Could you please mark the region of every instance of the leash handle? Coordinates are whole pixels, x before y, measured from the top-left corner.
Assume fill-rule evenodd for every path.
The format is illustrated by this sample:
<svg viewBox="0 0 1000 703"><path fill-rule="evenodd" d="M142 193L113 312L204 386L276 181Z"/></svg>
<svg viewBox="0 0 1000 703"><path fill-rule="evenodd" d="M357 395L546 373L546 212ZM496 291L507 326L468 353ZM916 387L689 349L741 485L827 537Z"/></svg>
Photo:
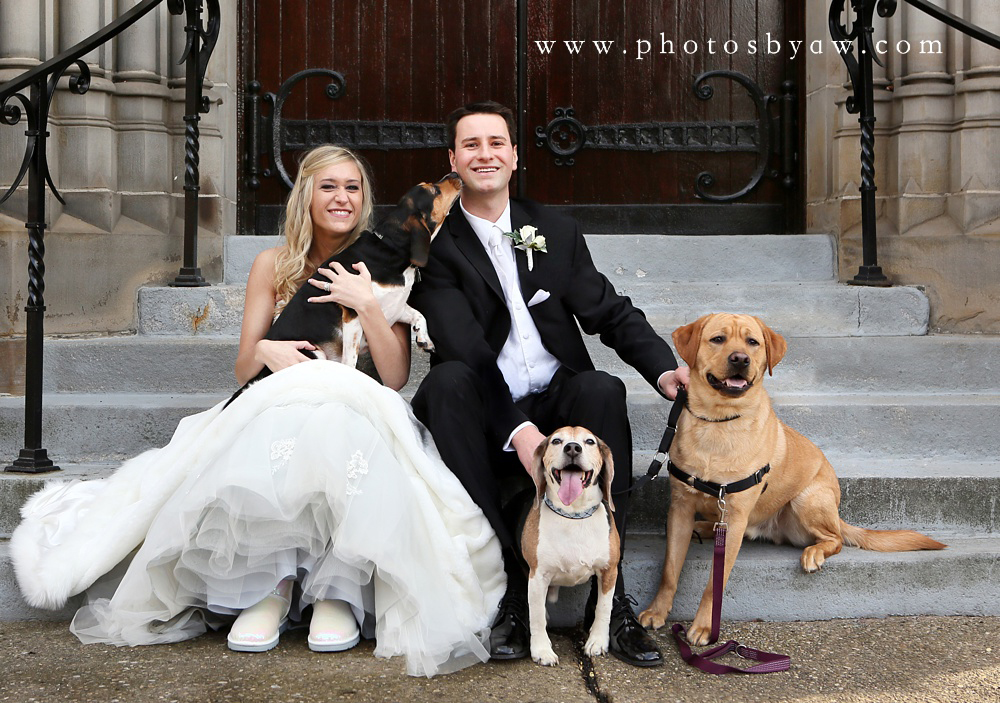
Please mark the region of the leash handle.
<svg viewBox="0 0 1000 703"><path fill-rule="evenodd" d="M694 653L686 641L686 629L679 623L674 623L672 631L682 658L687 663L708 673L719 675L731 673L757 674L784 671L790 669L790 658L786 655L766 652L748 647L732 639L700 654ZM761 662L746 668L740 668L711 661L733 651L740 657Z"/></svg>
<svg viewBox="0 0 1000 703"><path fill-rule="evenodd" d="M719 675L730 673L742 673L751 674L784 671L790 669L790 657L784 654L772 653L747 647L734 640L730 640L723 644L699 654L693 652L686 640L686 631L682 624L676 622L671 629L683 661L708 673ZM716 643L720 630L727 527L723 521L715 525L715 538L712 573L713 591L712 621L710 643ZM718 663L711 660L734 651L738 656L761 663L745 668L740 668Z"/></svg>

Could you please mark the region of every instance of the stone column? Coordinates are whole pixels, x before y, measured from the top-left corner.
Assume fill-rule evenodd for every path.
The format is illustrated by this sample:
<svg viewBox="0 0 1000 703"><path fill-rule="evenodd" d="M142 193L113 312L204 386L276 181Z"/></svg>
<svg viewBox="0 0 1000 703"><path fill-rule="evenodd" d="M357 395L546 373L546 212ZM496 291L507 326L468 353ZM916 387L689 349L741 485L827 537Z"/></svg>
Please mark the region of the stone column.
<svg viewBox="0 0 1000 703"><path fill-rule="evenodd" d="M164 5L144 17L117 38L114 80L116 88L116 114L118 174L122 215L162 232L169 232L172 217L169 197L174 173L163 165L170 163L170 140L167 127L168 109L170 94L164 74L168 58L166 43L168 18ZM120 15L137 5L141 0L119 0Z"/></svg>
<svg viewBox="0 0 1000 703"><path fill-rule="evenodd" d="M950 205L950 212L963 229L972 230L997 218L1000 213L1000 170L997 166L996 154L1000 153L1000 51L973 39L966 38L966 69L960 73L960 80L956 88L956 109L957 129L952 145L956 161L952 171L954 178L950 186L955 194ZM973 23L997 33L997 18L1000 14L1000 0L976 0L967 4L967 18Z"/></svg>
<svg viewBox="0 0 1000 703"><path fill-rule="evenodd" d="M23 393L24 371L24 342L25 322L24 307L27 295L28 237L25 222L27 215L26 181L0 208L0 298L5 301L5 314L0 316L0 393ZM43 19L52 17L52 0L0 0L0 83L13 79L48 58L47 44L52 45L46 37L53 29ZM6 193L18 171L25 152L27 120L23 117L17 126L0 125L0 194ZM21 106L16 100L10 104Z"/></svg>
<svg viewBox="0 0 1000 703"><path fill-rule="evenodd" d="M12 79L40 63L44 55L42 19L37 0L3 0L0 4L0 84ZM0 125L0 194L4 193L16 175L24 154L26 121L23 117L21 123L15 126ZM16 194L0 207L0 212L23 218L25 209L25 199ZM21 106L16 101L10 104Z"/></svg>
<svg viewBox="0 0 1000 703"><path fill-rule="evenodd" d="M54 137L50 145L50 158L55 182L66 199L66 212L104 231L111 231L117 222L119 214L117 141L112 120L115 86L108 78L112 52L111 44L105 44L84 57L91 70L92 78L90 90L81 97L66 90L68 78L63 78L53 102L52 132ZM59 0L59 53L97 32L116 17L111 0ZM53 232L58 230L58 214L53 207ZM58 175L54 172L58 163Z"/></svg>
<svg viewBox="0 0 1000 703"><path fill-rule="evenodd" d="M899 68L894 86L894 128L891 140L893 159L891 166L889 219L894 223L898 232L904 233L916 226L945 214L947 207L947 194L950 190L950 138L954 117L954 78L948 69L949 35L948 26L904 2L899 9L901 32L889 50L894 62ZM944 6L943 0L937 0L937 4Z"/></svg>

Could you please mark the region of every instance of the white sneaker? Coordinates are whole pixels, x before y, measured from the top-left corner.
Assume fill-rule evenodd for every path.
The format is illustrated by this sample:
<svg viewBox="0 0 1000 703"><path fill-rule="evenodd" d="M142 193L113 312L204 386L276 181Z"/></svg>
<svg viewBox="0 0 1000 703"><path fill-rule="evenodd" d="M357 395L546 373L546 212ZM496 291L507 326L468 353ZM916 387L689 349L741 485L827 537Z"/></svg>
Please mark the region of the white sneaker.
<svg viewBox="0 0 1000 703"><path fill-rule="evenodd" d="M360 629L349 604L341 600L323 600L314 603L308 639L308 645L311 650L317 652L333 652L347 650L357 645L360 640Z"/></svg>
<svg viewBox="0 0 1000 703"><path fill-rule="evenodd" d="M260 602L242 611L234 623L227 638L228 646L231 650L247 652L262 652L274 648L278 643L280 635L287 627L293 580L285 579L276 586L274 590Z"/></svg>

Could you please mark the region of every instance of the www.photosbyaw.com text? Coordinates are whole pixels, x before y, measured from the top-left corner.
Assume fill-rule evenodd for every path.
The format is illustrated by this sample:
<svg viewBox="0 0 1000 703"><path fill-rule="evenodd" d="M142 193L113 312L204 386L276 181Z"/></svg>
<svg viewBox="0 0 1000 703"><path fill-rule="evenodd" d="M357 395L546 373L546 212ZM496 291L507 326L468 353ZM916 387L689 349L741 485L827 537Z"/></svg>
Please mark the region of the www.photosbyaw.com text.
<svg viewBox="0 0 1000 703"><path fill-rule="evenodd" d="M701 54L730 56L740 53L774 55L788 52L793 59L806 52L816 55L832 52L845 54L851 50L852 42L848 40L815 40L808 42L801 40L778 41L769 31L764 38L741 41L733 39L719 40L711 38L701 41L691 39L683 41L668 39L662 31L657 40L643 39L621 42L614 40L537 40L533 43L540 54L549 55L565 52L573 56L590 54L609 55L618 51L637 60L653 59L660 57ZM902 38L893 44L884 39L874 42L875 52L881 56L894 51L900 54L944 54L941 40L924 40L914 43Z"/></svg>

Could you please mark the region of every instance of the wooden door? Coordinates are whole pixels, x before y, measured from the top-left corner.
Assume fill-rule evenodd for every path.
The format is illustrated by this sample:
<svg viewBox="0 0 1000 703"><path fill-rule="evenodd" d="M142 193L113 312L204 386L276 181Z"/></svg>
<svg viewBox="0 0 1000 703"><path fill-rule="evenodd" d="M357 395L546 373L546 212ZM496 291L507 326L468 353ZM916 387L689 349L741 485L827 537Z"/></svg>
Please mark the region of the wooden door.
<svg viewBox="0 0 1000 703"><path fill-rule="evenodd" d="M444 5L434 0L326 0L243 0L242 76L260 87L246 92L244 141L250 154L243 166L247 188L241 204L241 231L274 232L286 191L267 145L275 133L284 170L293 176L300 151L330 140L357 148L372 166L378 203L392 203L413 183L442 175L448 166L441 122L451 109L474 100L493 99L515 108L519 115L520 172L515 186L541 202L566 207L593 231L708 232L780 232L800 225L799 165L795 159L799 110L792 98L805 57L791 58L789 40L801 37L801 10L778 0L681 1L677 0L468 0ZM301 79L281 101L280 120L275 120L280 85L307 68L342 74L343 85L323 74ZM723 72L696 85L696 78L708 71Z"/></svg>

